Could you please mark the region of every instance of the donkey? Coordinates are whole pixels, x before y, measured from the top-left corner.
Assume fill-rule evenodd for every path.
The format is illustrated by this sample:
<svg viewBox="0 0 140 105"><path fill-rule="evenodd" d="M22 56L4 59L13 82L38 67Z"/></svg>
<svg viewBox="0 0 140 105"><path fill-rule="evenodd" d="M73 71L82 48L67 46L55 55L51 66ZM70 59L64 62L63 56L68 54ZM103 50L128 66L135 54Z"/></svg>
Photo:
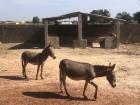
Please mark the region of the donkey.
<svg viewBox="0 0 140 105"><path fill-rule="evenodd" d="M41 71L40 75L41 79L43 79L42 72L43 72L43 68L45 60L49 57L47 56L51 56L54 60L56 57L54 54L52 47L53 45L50 43L47 47L42 50L43 51L39 53L28 51L24 51L21 56L22 61L22 65L23 71L22 72L24 77L27 78L26 71L26 67L28 63L30 63L34 65L38 65L36 76L36 81L38 78L38 73L41 66Z"/></svg>
<svg viewBox="0 0 140 105"><path fill-rule="evenodd" d="M108 80L112 87L116 87L116 79L114 69L116 64L113 64L111 67L111 63L109 66L96 65L92 65L88 63L78 62L66 59L62 59L64 60L61 60L59 65L60 71L60 89L62 93L62 85L63 85L67 96L70 97L69 93L67 92L66 85L66 76L67 76L72 79L75 80L85 80L85 83L83 93L84 99L88 99L86 95L85 96L85 91L87 87L88 84L90 84L94 86L96 90L95 91L94 97L93 100L96 100L97 96L97 94L98 86L93 82L91 81L95 78L99 77L106 76L107 80Z"/></svg>

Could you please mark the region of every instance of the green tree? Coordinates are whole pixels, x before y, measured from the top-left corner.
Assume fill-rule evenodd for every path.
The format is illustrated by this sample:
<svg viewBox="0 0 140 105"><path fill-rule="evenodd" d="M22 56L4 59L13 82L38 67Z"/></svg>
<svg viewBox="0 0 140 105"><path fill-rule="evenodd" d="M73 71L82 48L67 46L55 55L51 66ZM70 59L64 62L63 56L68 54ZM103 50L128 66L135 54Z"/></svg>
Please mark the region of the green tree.
<svg viewBox="0 0 140 105"><path fill-rule="evenodd" d="M38 16L34 16L36 17L33 17L32 23L39 23L40 21L39 17Z"/></svg>
<svg viewBox="0 0 140 105"><path fill-rule="evenodd" d="M131 22L133 18L132 17L130 14L124 11L122 12L117 14L116 17L118 19L123 19L129 22Z"/></svg>
<svg viewBox="0 0 140 105"><path fill-rule="evenodd" d="M106 9L101 9L97 10L92 10L91 13L92 14L105 16L110 17L110 12ZM90 19L91 24L92 23L96 23L94 22L99 23L105 23L109 22L103 19L96 18L91 16Z"/></svg>
<svg viewBox="0 0 140 105"><path fill-rule="evenodd" d="M95 14L105 16L110 17L110 12L106 9L101 9L97 10L92 10L91 14Z"/></svg>
<svg viewBox="0 0 140 105"><path fill-rule="evenodd" d="M134 13L133 17L135 21L136 20L140 25L140 12L135 12L137 13Z"/></svg>

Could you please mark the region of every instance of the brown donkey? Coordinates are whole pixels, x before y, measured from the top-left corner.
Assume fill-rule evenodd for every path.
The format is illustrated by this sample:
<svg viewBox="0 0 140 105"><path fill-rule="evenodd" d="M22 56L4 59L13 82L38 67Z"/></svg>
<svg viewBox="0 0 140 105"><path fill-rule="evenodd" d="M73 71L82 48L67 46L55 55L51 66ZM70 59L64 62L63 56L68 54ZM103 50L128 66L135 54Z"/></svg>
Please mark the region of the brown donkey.
<svg viewBox="0 0 140 105"><path fill-rule="evenodd" d="M23 71L22 72L24 77L27 78L26 71L26 67L28 63L30 63L34 65L38 65L36 76L36 81L38 78L38 73L41 66L41 72L40 76L42 80L43 78L43 76L42 76L44 61L49 57L47 56L51 56L54 60L56 58L53 51L51 42L47 47L42 50L43 51L39 53L28 51L23 52L21 56L22 61L22 65Z"/></svg>
<svg viewBox="0 0 140 105"><path fill-rule="evenodd" d="M87 96L85 95L85 91L87 87L88 83L92 85L96 88L93 100L96 100L97 96L97 93L98 87L92 80L95 78L99 77L106 76L107 80L108 80L112 87L116 87L116 79L114 71L115 65L114 63L111 67L111 63L109 66L95 65L93 65L86 63L77 62L66 59L63 60L62 59L59 66L60 70L60 88L62 93L62 86L63 84L66 93L68 97L70 96L68 92L67 93L66 84L66 76L67 76L72 79L75 80L85 80L85 84L83 94L84 98L87 99Z"/></svg>

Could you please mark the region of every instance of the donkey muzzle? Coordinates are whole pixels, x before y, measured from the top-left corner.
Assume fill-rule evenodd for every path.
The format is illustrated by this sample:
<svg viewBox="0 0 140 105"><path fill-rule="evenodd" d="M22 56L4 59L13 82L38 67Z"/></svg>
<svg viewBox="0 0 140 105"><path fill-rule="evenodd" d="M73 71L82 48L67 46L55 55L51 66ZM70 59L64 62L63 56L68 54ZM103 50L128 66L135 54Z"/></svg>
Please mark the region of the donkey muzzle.
<svg viewBox="0 0 140 105"><path fill-rule="evenodd" d="M113 84L112 87L115 88L116 86L116 84Z"/></svg>
<svg viewBox="0 0 140 105"><path fill-rule="evenodd" d="M55 55L54 57L53 55L53 59L56 59Z"/></svg>

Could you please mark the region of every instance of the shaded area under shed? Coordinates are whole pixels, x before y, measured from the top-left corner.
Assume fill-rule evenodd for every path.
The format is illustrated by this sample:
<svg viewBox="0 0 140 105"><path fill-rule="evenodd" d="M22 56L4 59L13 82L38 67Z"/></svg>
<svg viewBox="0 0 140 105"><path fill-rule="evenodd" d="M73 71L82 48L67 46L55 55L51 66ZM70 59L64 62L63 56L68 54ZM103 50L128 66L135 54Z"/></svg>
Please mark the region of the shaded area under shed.
<svg viewBox="0 0 140 105"><path fill-rule="evenodd" d="M119 47L120 39L120 22L125 22L125 21L104 16L92 14L79 12L74 12L72 13L71 13L55 17L45 18L44 17L43 21L45 24L45 37L44 35L45 41L45 46L47 46L49 42L55 43L55 47L64 46L69 46L81 48L85 48L88 46L92 46L93 48L93 43L98 42L100 36L101 37L105 37L105 45L103 46L108 46L104 48L114 48L110 44L110 43L113 45L111 40L112 39L105 36L109 36L110 33L114 33L117 35L116 38L116 43L115 47ZM104 20L104 23L99 23L95 21L93 24L91 20L90 22L90 18L97 20ZM71 22L72 18L76 18L76 20L72 21ZM69 21L65 21L63 20L69 20ZM114 40L113 38L112 40ZM110 46L112 47L109 47Z"/></svg>

